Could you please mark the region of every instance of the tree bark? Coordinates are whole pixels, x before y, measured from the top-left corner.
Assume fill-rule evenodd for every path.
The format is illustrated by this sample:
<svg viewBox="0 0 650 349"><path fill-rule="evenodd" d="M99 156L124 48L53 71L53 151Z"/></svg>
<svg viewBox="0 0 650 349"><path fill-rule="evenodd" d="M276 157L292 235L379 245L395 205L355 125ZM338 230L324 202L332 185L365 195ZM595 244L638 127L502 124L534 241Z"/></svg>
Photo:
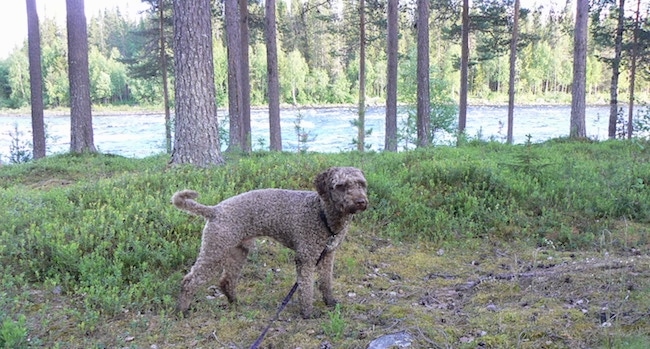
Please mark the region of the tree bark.
<svg viewBox="0 0 650 349"><path fill-rule="evenodd" d="M630 83L629 92L628 115L628 121L627 138L631 140L633 133L633 116L635 97L636 65L637 67L637 55L639 36L640 12L640 6L641 0L637 0L637 5L635 17L633 37L632 50L630 60Z"/></svg>
<svg viewBox="0 0 650 349"><path fill-rule="evenodd" d="M250 78L249 55L249 46L248 13L247 0L239 0L240 12L240 25L241 53L241 60L239 60L240 68L240 83L241 97L239 111L240 109L242 124L242 142L241 147L242 151L248 153L252 151L250 103Z"/></svg>
<svg viewBox="0 0 650 349"><path fill-rule="evenodd" d="M429 145L430 103L429 50L429 31L428 27L429 13L429 0L417 0L417 7L418 14L417 23L417 94L417 147L425 147Z"/></svg>
<svg viewBox="0 0 650 349"><path fill-rule="evenodd" d="M71 116L71 152L78 153L96 151L94 144L93 134L90 92L90 84L88 58L88 40L86 19L84 9L84 0L66 0L67 35L68 41L68 58Z"/></svg>
<svg viewBox="0 0 650 349"><path fill-rule="evenodd" d="M518 34L519 30L518 26L520 5L520 0L515 0L514 8L511 47L510 46L509 88L508 92L509 98L508 108L507 143L512 145L513 141L514 115L515 88L516 70L516 62L517 50Z"/></svg>
<svg viewBox="0 0 650 349"><path fill-rule="evenodd" d="M574 34L574 41L572 99L570 126L570 132L569 134L571 138L582 138L586 137L585 113L586 107L586 64L587 60L586 56L587 52L587 30L589 7L589 0L577 0L577 6L575 27Z"/></svg>
<svg viewBox="0 0 650 349"><path fill-rule="evenodd" d="M279 87L278 62L277 47L276 6L275 0L267 0L265 4L265 33L267 56L267 77L268 89L269 111L270 139L270 151L282 151L282 145L281 126L279 100Z"/></svg>
<svg viewBox="0 0 650 349"><path fill-rule="evenodd" d="M469 0L463 0L462 15L462 28L460 74L459 110L459 117L458 130L460 136L465 132L466 125L467 111L468 85L468 76L469 54L469 32L470 28L469 9Z"/></svg>
<svg viewBox="0 0 650 349"><path fill-rule="evenodd" d="M39 21L35 0L26 0L28 27L28 42L29 64L30 83L31 99L31 110L33 154L34 159L42 158L46 156L46 148L44 118L43 87L43 80L41 58L41 51Z"/></svg>
<svg viewBox="0 0 650 349"><path fill-rule="evenodd" d="M242 58L241 47L241 30L239 20L240 12L237 0L224 0L225 14L225 20L228 63L228 105L230 126L229 129L229 145L227 151L242 151L244 142L242 136L244 133L243 120L241 107L242 103L241 78L241 63Z"/></svg>
<svg viewBox="0 0 650 349"><path fill-rule="evenodd" d="M224 163L220 153L215 93L212 39L211 4L210 0L175 0L174 5L174 61L176 77L175 82L175 101L176 129L174 141L174 148L171 159L171 164L191 164L201 167Z"/></svg>
<svg viewBox="0 0 650 349"><path fill-rule="evenodd" d="M359 152L363 152L365 147L365 87L366 89L365 67L365 0L359 0L359 12L360 18L359 37L360 46L359 57L359 85L358 114L357 127L358 131L357 140L357 149Z"/></svg>
<svg viewBox="0 0 650 349"><path fill-rule="evenodd" d="M620 68L622 49L623 34L625 17L624 14L624 8L625 0L619 0L617 27L615 39L615 53L614 58L612 61L612 73L610 89L610 111L608 127L608 137L612 139L616 138L616 130L618 115L618 82L620 74Z"/></svg>
<svg viewBox="0 0 650 349"><path fill-rule="evenodd" d="M165 117L165 129L166 151L170 155L172 151L172 125L170 111L169 90L168 86L167 65L167 60L164 27L164 6L165 0L158 0L159 20L160 50L160 63L162 75L163 96Z"/></svg>
<svg viewBox="0 0 650 349"><path fill-rule="evenodd" d="M387 33L387 58L388 56L387 69L386 123L385 138L385 150L394 152L397 151L397 96L398 40L398 6L399 0L388 0L387 15L388 24Z"/></svg>

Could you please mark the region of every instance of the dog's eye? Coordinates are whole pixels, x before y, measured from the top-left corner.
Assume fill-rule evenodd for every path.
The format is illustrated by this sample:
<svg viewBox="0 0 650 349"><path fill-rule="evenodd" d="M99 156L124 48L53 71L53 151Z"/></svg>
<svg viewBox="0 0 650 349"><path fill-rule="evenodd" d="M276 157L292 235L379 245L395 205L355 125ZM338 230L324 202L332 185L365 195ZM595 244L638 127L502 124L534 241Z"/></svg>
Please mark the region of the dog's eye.
<svg viewBox="0 0 650 349"><path fill-rule="evenodd" d="M334 187L335 190L342 191L346 190L347 187L346 184L336 184Z"/></svg>

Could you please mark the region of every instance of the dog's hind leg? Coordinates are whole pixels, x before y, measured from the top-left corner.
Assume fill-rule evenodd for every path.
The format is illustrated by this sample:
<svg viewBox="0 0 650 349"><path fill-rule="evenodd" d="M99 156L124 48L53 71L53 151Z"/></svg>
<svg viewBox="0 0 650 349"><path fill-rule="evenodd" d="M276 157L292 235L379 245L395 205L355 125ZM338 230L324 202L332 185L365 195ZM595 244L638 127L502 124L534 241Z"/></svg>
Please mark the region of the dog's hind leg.
<svg viewBox="0 0 650 349"><path fill-rule="evenodd" d="M177 310L184 315L188 313L190 306L195 294L199 287L205 284L215 276L215 272L219 266L219 259L205 256L200 256L204 253L201 254L193 266L188 274L186 274L182 281L180 294L179 294L177 306Z"/></svg>
<svg viewBox="0 0 650 349"><path fill-rule="evenodd" d="M220 281L219 286L221 290L227 298L230 303L237 303L236 289L241 273L243 267L247 260L247 256L254 243L254 239L252 239L242 241L239 245L228 250L227 254L223 262L223 272Z"/></svg>

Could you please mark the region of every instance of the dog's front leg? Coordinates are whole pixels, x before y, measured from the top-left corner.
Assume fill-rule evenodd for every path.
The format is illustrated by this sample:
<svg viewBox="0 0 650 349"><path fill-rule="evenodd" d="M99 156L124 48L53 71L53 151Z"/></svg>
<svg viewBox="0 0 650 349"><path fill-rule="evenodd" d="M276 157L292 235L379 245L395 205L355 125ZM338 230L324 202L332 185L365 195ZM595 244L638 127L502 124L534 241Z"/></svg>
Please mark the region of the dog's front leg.
<svg viewBox="0 0 650 349"><path fill-rule="evenodd" d="M301 314L303 318L308 319L312 317L313 309L313 289L315 268L314 262L310 261L303 261L296 259L297 276L297 280L299 287L299 300L301 308Z"/></svg>
<svg viewBox="0 0 650 349"><path fill-rule="evenodd" d="M318 266L319 274L319 290L321 291L325 304L330 307L335 305L339 302L334 298L332 290L333 276L333 268L335 252L334 251L326 252Z"/></svg>

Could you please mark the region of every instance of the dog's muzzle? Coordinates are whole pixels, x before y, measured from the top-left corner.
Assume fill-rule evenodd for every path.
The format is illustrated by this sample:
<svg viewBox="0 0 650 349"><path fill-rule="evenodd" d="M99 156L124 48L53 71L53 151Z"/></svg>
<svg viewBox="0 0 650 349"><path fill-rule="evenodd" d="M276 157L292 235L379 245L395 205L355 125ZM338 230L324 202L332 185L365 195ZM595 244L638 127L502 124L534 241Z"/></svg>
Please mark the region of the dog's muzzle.
<svg viewBox="0 0 650 349"><path fill-rule="evenodd" d="M350 208L350 213L355 213L361 211L363 211L367 209L368 203L367 199L363 198L359 198L361 199L357 199L354 201L354 205Z"/></svg>

